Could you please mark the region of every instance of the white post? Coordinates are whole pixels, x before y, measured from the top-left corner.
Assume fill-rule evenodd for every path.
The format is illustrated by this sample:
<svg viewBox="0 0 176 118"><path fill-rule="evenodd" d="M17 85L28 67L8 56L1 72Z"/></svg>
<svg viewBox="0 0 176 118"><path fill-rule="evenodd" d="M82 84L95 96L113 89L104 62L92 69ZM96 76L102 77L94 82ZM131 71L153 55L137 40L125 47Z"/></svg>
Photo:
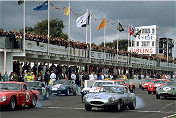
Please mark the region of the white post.
<svg viewBox="0 0 176 118"><path fill-rule="evenodd" d="M118 64L118 42L119 44L118 38L119 40L118 33L118 29L117 32L117 55L116 53L117 57L116 58Z"/></svg>
<svg viewBox="0 0 176 118"><path fill-rule="evenodd" d="M91 37L92 39L91 34L91 10L90 12L89 16L90 14L90 20L89 18L90 22L90 61L91 59L91 50L92 46L91 45L92 41Z"/></svg>
<svg viewBox="0 0 176 118"><path fill-rule="evenodd" d="M87 33L88 29L87 27L88 27L86 23L86 45L88 42L88 37L87 39L88 35L88 31ZM88 8L87 10L87 15L88 13Z"/></svg>
<svg viewBox="0 0 176 118"><path fill-rule="evenodd" d="M23 35L23 52L25 52L25 0L24 0L23 13L23 30L24 34ZM20 45L21 45L21 44L20 43Z"/></svg>
<svg viewBox="0 0 176 118"><path fill-rule="evenodd" d="M168 51L169 53L168 44L168 37L167 40L167 64L168 62Z"/></svg>
<svg viewBox="0 0 176 118"><path fill-rule="evenodd" d="M104 63L105 61L106 56L105 51L105 45L106 39L105 38L106 28L104 26Z"/></svg>
<svg viewBox="0 0 176 118"><path fill-rule="evenodd" d="M69 5L69 14L68 27L68 36L70 40L70 2Z"/></svg>
<svg viewBox="0 0 176 118"><path fill-rule="evenodd" d="M4 47L4 73L6 69L6 49Z"/></svg>
<svg viewBox="0 0 176 118"><path fill-rule="evenodd" d="M49 55L49 48L50 36L50 20L49 22L50 18L50 9L49 4L50 6L50 1L48 0L48 57Z"/></svg>

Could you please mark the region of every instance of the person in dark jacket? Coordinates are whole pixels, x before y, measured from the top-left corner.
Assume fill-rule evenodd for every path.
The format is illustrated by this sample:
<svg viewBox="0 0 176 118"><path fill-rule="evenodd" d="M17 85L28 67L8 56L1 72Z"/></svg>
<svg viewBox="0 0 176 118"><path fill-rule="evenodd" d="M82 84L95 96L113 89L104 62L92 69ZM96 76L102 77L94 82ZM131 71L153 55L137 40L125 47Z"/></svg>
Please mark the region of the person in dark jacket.
<svg viewBox="0 0 176 118"><path fill-rule="evenodd" d="M49 84L50 76L48 73L48 71L47 71L44 76L45 85L48 85Z"/></svg>

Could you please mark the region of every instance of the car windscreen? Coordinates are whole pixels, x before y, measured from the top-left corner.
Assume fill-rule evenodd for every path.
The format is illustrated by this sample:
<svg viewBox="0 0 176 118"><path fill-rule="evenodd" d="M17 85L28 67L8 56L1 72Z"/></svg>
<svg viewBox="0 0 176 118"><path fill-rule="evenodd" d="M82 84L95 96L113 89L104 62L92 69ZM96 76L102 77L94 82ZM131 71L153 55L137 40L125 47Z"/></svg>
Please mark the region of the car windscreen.
<svg viewBox="0 0 176 118"><path fill-rule="evenodd" d="M146 79L148 80L144 80L144 82L154 82L154 80L152 79Z"/></svg>
<svg viewBox="0 0 176 118"><path fill-rule="evenodd" d="M40 82L25 82L31 87L40 87Z"/></svg>
<svg viewBox="0 0 176 118"><path fill-rule="evenodd" d="M154 84L163 84L167 83L167 81L155 81Z"/></svg>
<svg viewBox="0 0 176 118"><path fill-rule="evenodd" d="M72 81L63 80L60 80L52 82L55 84L53 85L60 84L70 84L71 82Z"/></svg>
<svg viewBox="0 0 176 118"><path fill-rule="evenodd" d="M123 94L124 92L124 87L110 86L105 86L101 88L100 92L114 93L118 93Z"/></svg>
<svg viewBox="0 0 176 118"><path fill-rule="evenodd" d="M21 89L21 84L13 83L0 83L0 91L5 90L16 91L20 91Z"/></svg>
<svg viewBox="0 0 176 118"><path fill-rule="evenodd" d="M111 82L95 82L93 86L94 87L102 87L102 85L110 84L114 84Z"/></svg>

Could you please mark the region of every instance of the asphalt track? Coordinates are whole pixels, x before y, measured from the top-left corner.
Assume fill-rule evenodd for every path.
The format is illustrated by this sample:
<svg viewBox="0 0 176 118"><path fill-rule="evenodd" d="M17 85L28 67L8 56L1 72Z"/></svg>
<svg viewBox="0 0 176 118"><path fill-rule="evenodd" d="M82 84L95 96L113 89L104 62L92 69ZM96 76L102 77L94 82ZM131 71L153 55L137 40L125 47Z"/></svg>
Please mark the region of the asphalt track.
<svg viewBox="0 0 176 118"><path fill-rule="evenodd" d="M155 98L155 95L148 95L148 94L146 90L142 91L143 90L136 89L135 93L137 97L137 105L135 110L129 110L126 108L119 112L113 112L109 110L93 108L91 112L90 110L89 112L84 109L84 105L81 101L81 97L80 95L76 96L56 96L52 95L49 100L39 100L37 104L36 108L32 109L24 108L25 109L20 109L13 111L4 110L0 111L0 118L164 118L162 117L169 118L176 118L176 99L174 98L165 99L163 98L159 99L159 100ZM172 116L173 114L173 117L169 117Z"/></svg>

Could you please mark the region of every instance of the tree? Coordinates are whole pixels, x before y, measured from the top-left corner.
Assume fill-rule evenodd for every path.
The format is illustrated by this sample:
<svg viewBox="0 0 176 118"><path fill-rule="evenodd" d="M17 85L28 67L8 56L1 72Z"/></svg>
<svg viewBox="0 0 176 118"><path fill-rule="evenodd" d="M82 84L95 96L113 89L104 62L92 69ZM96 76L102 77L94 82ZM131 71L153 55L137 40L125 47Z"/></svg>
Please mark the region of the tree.
<svg viewBox="0 0 176 118"><path fill-rule="evenodd" d="M120 50L127 50L128 44L128 40L126 39L122 39L124 40L119 40L118 44L119 43L118 47L119 49ZM117 40L113 40L113 42L107 42L106 41L105 46L110 48L115 47L116 50L117 48ZM100 46L104 47L104 43L103 41L100 45Z"/></svg>
<svg viewBox="0 0 176 118"><path fill-rule="evenodd" d="M31 27L25 27L25 32L33 32L35 30ZM23 32L23 28L18 31Z"/></svg>
<svg viewBox="0 0 176 118"><path fill-rule="evenodd" d="M59 19L56 18L56 19L51 20L50 23L50 35L55 38L57 37L67 39L68 37L68 35L63 33L62 31L64 27L63 21ZM34 32L35 34L44 35L48 35L48 20L44 20L40 22L38 22L38 23L34 25Z"/></svg>

